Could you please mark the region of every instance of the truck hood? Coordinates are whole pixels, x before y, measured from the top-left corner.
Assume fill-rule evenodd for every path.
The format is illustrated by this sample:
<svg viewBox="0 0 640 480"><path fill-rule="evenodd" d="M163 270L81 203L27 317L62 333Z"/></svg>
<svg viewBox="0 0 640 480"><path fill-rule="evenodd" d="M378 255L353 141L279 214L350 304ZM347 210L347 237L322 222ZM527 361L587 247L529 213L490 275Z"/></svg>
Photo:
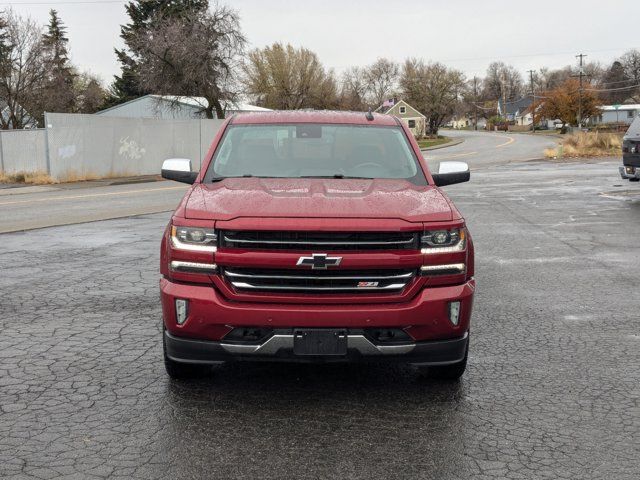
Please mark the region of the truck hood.
<svg viewBox="0 0 640 480"><path fill-rule="evenodd" d="M185 206L185 218L227 221L245 217L318 218L393 218L413 222L427 222L448 221L453 218L451 206L443 194L434 186L417 186L405 180L377 179L276 179L254 178L230 178L213 184L195 184Z"/></svg>

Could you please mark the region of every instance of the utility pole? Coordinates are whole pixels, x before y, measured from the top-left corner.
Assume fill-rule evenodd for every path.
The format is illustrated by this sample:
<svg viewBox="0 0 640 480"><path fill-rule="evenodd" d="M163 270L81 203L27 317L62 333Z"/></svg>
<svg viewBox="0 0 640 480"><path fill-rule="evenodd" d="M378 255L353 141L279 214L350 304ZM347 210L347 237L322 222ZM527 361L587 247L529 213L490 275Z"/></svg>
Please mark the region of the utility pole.
<svg viewBox="0 0 640 480"><path fill-rule="evenodd" d="M507 115L506 98L506 76L504 70L502 73L502 87L503 107L502 112L503 116L503 120L505 125L505 131L508 131L508 119Z"/></svg>
<svg viewBox="0 0 640 480"><path fill-rule="evenodd" d="M575 77L579 77L579 103L578 116L577 121L578 119L578 126L580 130L582 127L582 102L583 82L583 78L585 75L583 71L583 58L588 56L582 53L575 56L579 59L579 70L578 75L572 75Z"/></svg>
<svg viewBox="0 0 640 480"><path fill-rule="evenodd" d="M533 76L534 70L529 70L528 72L530 75L530 82L532 98L532 133L536 134L535 133L535 116L536 112L535 97L534 83Z"/></svg>
<svg viewBox="0 0 640 480"><path fill-rule="evenodd" d="M474 93L474 130L477 131L478 129L478 109L477 104L478 100L477 95L477 77L475 76L473 77Z"/></svg>

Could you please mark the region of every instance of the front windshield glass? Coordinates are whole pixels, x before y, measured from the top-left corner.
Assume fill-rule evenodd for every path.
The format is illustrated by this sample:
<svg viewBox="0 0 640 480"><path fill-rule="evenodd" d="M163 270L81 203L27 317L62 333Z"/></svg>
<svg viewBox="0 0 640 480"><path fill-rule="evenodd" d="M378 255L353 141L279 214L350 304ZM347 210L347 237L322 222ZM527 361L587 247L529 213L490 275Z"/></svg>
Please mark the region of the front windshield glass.
<svg viewBox="0 0 640 480"><path fill-rule="evenodd" d="M232 125L228 127L205 177L205 182L231 177L320 178L354 178L405 179L420 185L427 185L426 179L402 129L398 127L324 124L266 124L262 125Z"/></svg>

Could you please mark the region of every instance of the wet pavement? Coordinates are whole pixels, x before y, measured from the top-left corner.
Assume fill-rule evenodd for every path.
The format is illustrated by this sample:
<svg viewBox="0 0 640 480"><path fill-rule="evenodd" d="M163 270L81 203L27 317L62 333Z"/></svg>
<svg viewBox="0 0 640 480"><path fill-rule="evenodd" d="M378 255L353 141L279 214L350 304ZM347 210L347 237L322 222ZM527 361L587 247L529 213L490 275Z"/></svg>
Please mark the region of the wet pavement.
<svg viewBox="0 0 640 480"><path fill-rule="evenodd" d="M478 286L472 330L469 368L460 383L448 384L424 380L412 367L369 365L336 366L235 364L216 368L207 379L172 383L164 373L161 351L158 258L159 239L169 215L164 213L0 235L0 326L0 478L239 478L602 479L638 479L640 462L640 186L618 180L616 164L564 165L525 163L474 171L471 183L445 188L467 218L476 244Z"/></svg>

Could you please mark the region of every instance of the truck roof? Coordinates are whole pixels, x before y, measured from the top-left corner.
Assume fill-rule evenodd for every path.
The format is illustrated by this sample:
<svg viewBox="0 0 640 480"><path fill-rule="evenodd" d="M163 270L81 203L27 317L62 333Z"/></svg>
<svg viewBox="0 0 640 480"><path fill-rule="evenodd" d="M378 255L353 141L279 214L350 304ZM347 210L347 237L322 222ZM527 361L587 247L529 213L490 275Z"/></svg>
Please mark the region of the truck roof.
<svg viewBox="0 0 640 480"><path fill-rule="evenodd" d="M376 113L372 113L373 120L367 120L367 112L332 111L326 110L275 110L277 111L259 112L250 112L240 113L233 116L230 122L232 124L271 124L294 123L342 124L371 125L382 126L397 126L398 122L393 116Z"/></svg>

